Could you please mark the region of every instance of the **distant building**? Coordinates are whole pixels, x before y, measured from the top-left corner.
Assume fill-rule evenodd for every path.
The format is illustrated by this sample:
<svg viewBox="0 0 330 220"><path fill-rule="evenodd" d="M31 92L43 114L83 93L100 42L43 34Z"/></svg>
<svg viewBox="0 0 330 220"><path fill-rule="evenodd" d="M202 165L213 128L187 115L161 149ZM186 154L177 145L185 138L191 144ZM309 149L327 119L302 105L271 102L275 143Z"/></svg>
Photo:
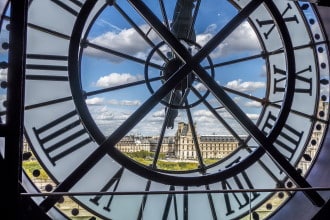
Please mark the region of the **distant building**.
<svg viewBox="0 0 330 220"><path fill-rule="evenodd" d="M149 138L147 138L139 136L135 136L131 135L132 136L125 136L116 146L121 152L128 153L143 151L151 151L151 144Z"/></svg>
<svg viewBox="0 0 330 220"><path fill-rule="evenodd" d="M195 144L194 137L191 130L190 126L186 123L180 122L177 130L174 137L164 137L160 149L160 153L164 153L167 157L176 158L182 160L198 160L198 149L204 159L218 159L223 158L235 150L238 146L238 141L234 137L227 135L200 135L196 134L197 144ZM136 152L144 150L144 151L155 152L158 145L159 137L149 137L135 136L133 135L124 137L116 146L119 150L125 153Z"/></svg>
<svg viewBox="0 0 330 220"><path fill-rule="evenodd" d="M174 153L176 158L183 160L196 160L198 157L196 148L199 148L201 155L204 159L220 159L225 157L232 152L238 147L238 141L233 137L229 135L200 135L196 134L196 137L198 144L195 143L191 128L187 123L179 122L178 129L175 135L175 151Z"/></svg>

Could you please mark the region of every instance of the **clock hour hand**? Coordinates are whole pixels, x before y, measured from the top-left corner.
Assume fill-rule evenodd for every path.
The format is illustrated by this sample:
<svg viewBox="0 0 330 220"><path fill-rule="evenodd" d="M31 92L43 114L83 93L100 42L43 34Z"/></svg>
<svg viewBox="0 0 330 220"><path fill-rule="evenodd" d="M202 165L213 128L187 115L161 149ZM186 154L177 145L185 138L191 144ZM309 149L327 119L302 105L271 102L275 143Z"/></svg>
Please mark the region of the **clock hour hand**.
<svg viewBox="0 0 330 220"><path fill-rule="evenodd" d="M194 3L197 0L178 0L176 4L173 16L173 21L171 25L171 32L179 39L187 39L192 42L196 42L196 35L193 26L194 21L192 12L195 6ZM171 103L177 106L183 103L180 99L184 99L185 90L189 88L180 88L182 89L175 88L172 94L173 98ZM178 115L178 110L176 109L167 107L165 112L169 111L167 115L168 115L167 123L166 128L173 128L175 119ZM174 53L170 52L168 57L173 59L170 62L174 63L178 60L174 58ZM168 101L170 98L171 94L168 94L164 99ZM171 75L173 73L167 73L167 75Z"/></svg>
<svg viewBox="0 0 330 220"><path fill-rule="evenodd" d="M188 50L175 38L168 31L165 26L159 23L158 19L153 16L152 12L148 13L148 8L144 5L142 1L136 1L128 0L135 8L155 29L176 53L185 63L170 79L176 78L178 74L184 74L189 75L188 71L193 69L197 76L212 92L215 96L229 111L236 119L264 149L272 158L287 174L297 185L303 188L310 188L311 186L282 155L274 146L269 145L277 136L279 132L275 132L267 138L259 129L234 102L228 95L207 73L200 65L197 65L217 46L243 21L264 1L260 0L251 1L219 32L202 48L192 57ZM320 206L324 205L324 200L317 192L312 190L313 191L306 191L305 194L315 205ZM267 1L268 7L274 10L275 17L281 17L280 13L276 10L275 4L271 1ZM279 29L281 28L285 38L288 32L285 27L282 20L278 20ZM288 56L291 58L293 49L290 40L285 45L288 52ZM292 96L287 97L288 102L284 103L283 108L290 108ZM294 88L294 80L290 79L287 88ZM289 72L294 72L295 65L289 65ZM287 74L292 78L293 74Z"/></svg>
<svg viewBox="0 0 330 220"><path fill-rule="evenodd" d="M176 4L173 17L173 21L171 25L171 31L177 38L182 39L188 39L191 41L196 41L196 36L193 25L193 14L192 12L194 8L194 2L197 0L178 0Z"/></svg>

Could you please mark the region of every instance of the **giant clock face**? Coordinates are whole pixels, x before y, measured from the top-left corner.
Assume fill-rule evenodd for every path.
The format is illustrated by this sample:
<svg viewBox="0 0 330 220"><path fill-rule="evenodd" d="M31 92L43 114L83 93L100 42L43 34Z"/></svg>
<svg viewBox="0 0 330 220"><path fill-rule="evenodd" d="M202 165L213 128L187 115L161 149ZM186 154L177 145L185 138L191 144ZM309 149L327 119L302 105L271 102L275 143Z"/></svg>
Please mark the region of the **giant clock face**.
<svg viewBox="0 0 330 220"><path fill-rule="evenodd" d="M206 1L192 0L164 1L45 0L32 0L29 5L26 65L25 129L27 138L35 155L56 185L53 192L68 192L73 193L92 192L88 195L72 197L75 201L97 216L108 219L239 219L266 203L271 205L277 195L271 189L291 187L311 187L303 176L309 168L297 169L308 159L313 159L326 131L328 122L329 70L328 52L321 26L313 9L309 4L299 4L287 1L255 0ZM60 196L51 196L39 200L38 205L47 211L59 200ZM315 191L307 191L305 195L307 200L317 206L323 205L323 198ZM207 190L213 193L196 193ZM256 189L270 189L261 192ZM288 199L293 194L287 193Z"/></svg>

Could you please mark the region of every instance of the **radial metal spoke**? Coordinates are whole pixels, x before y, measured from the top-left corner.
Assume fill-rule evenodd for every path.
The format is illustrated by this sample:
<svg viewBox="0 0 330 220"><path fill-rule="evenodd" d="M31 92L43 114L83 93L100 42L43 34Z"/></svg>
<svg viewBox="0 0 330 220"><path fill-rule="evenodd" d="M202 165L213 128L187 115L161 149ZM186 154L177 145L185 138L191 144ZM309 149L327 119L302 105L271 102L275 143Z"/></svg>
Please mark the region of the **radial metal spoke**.
<svg viewBox="0 0 330 220"><path fill-rule="evenodd" d="M168 123L170 119L170 115L172 110L170 106L168 107L167 107L165 111L165 115L161 130L159 138L157 143L157 147L155 153L152 165L153 168L156 168L159 156L165 133ZM172 90L171 92L170 99L169 103L171 104L173 101L174 92Z"/></svg>
<svg viewBox="0 0 330 220"><path fill-rule="evenodd" d="M216 110L216 109L211 106L211 104L209 104L195 88L192 88L192 90L197 97L201 99L203 99L203 103L207 108L217 119L229 132L234 137L238 140L241 145L243 142L243 141L239 135L237 133L232 127L232 126L227 123L219 114Z"/></svg>
<svg viewBox="0 0 330 220"><path fill-rule="evenodd" d="M214 96L218 99L243 127L254 139L258 143L262 146L271 157L287 174L299 187L311 187L309 183L304 179L290 163L276 148L270 141L248 117L236 104L226 93L223 89L221 89L215 81L210 77L206 74L201 77L202 81L206 82L207 86L212 92ZM316 194L312 192L305 192L308 196L316 205L320 205L324 202L320 196Z"/></svg>
<svg viewBox="0 0 330 220"><path fill-rule="evenodd" d="M298 110L290 109L290 112L297 115L313 120L323 123L328 123L327 120L320 118L318 118L318 117L314 115L310 115L299 111ZM281 109L282 105L277 104L277 102L282 102L282 100L275 102L267 102L266 105L269 105L279 109Z"/></svg>
<svg viewBox="0 0 330 220"><path fill-rule="evenodd" d="M231 89L227 87L221 86L220 86L223 90L236 95L246 98L251 100L256 101L260 103L265 103L267 100L264 98L260 98L253 96L252 95L237 91L238 90Z"/></svg>
<svg viewBox="0 0 330 220"><path fill-rule="evenodd" d="M145 65L146 65L147 63L146 60L140 59L130 55L108 48L101 46L87 41L82 43L84 47L85 46L89 46L90 47L104 52L116 56L129 60ZM148 62L148 66L149 65L158 69L162 69L162 66L154 63L149 63Z"/></svg>
<svg viewBox="0 0 330 220"><path fill-rule="evenodd" d="M156 47L156 46L147 36L147 34L150 32L148 31L146 35L139 27L121 7L115 2L113 6L117 9L122 16L128 21L128 23L132 25L132 26L140 35L152 48ZM165 61L168 61L167 57L158 49L156 51L159 56Z"/></svg>
<svg viewBox="0 0 330 220"><path fill-rule="evenodd" d="M250 60L261 58L264 58L266 53L260 53L260 54L253 55L241 58L234 59L232 60L219 63L217 63L211 66L206 66L203 68L207 69L216 68L228 65L236 64L237 63L244 62ZM282 52L283 52L283 50L279 50ZM267 54L271 54L269 53L267 53Z"/></svg>
<svg viewBox="0 0 330 220"><path fill-rule="evenodd" d="M128 0L130 3L153 28L163 39L171 48L176 54L179 57L183 60L186 65L195 66L199 66L199 63L206 57L225 39L256 9L263 1L261 0L252 1L244 8L222 29L203 47L198 51L194 57L192 57L189 51L185 47L159 20L147 6L140 0L134 1ZM203 70L203 74L207 74L205 70Z"/></svg>
<svg viewBox="0 0 330 220"><path fill-rule="evenodd" d="M90 91L85 93L86 97L91 96L108 92L114 91L131 87L139 85L145 84L147 80L141 80L139 81L128 83L121 85L111 87L98 90ZM152 82L157 81L162 79L162 77L156 77L154 78L148 79L149 82Z"/></svg>
<svg viewBox="0 0 330 220"><path fill-rule="evenodd" d="M178 73L169 78L157 91L153 94L119 127L89 156L65 179L59 184L53 192L63 192L67 191L73 187L93 166L107 154L109 154L121 164L126 164L128 169L131 167L128 165L132 163L131 159L125 157L121 157L121 153L115 148L115 145L135 126L158 104L160 100L164 98L172 89L176 87L179 82L190 72L190 67L184 66L179 69ZM48 197L41 202L40 207L45 210L49 210L58 200L61 196L56 196L52 197ZM143 170L135 170L136 173L143 172Z"/></svg>
<svg viewBox="0 0 330 220"><path fill-rule="evenodd" d="M190 128L191 130L192 135L195 148L196 154L197 154L197 158L199 163L199 167L198 169L202 172L200 173L205 173L206 171L205 165L203 159L199 144L196 131L195 129L194 122L192 118L191 112L189 108L187 108L186 111ZM189 104L187 100L185 102L186 107L187 106L189 105Z"/></svg>
<svg viewBox="0 0 330 220"><path fill-rule="evenodd" d="M189 52L186 48L174 35L170 30L168 30L166 26L162 24L162 23L157 16L155 16L153 12L147 7L143 1L139 0L134 1L132 0L128 0L129 2L136 10L146 21L152 27L154 31L158 33L159 35L171 48L182 60L187 61L191 56ZM177 52L180 51L180 53Z"/></svg>
<svg viewBox="0 0 330 220"><path fill-rule="evenodd" d="M226 108L253 138L282 169L299 187L312 187L297 171L290 163L276 148L272 143L277 138L279 130L273 129L271 134L267 138L259 129L247 116L226 93L205 71L202 67L196 65L194 68L196 73L213 94ZM291 41L287 41L285 47L286 45L287 54L289 62L288 67L288 77L287 88L286 101L283 106L284 111L287 115L293 99L292 91L294 90L295 82L294 74L295 72L294 53ZM324 202L323 198L315 191L309 191L304 194L317 206L322 206ZM289 38L285 24L281 24L282 20L278 20L278 25L282 32L283 38ZM273 8L274 17L281 17L280 13L277 11L276 7L272 1L267 1L268 7ZM276 122L279 126L278 128L284 126L285 120Z"/></svg>
<svg viewBox="0 0 330 220"><path fill-rule="evenodd" d="M166 11L165 6L163 0L159 0L159 3L161 10L163 18L163 21L167 28L170 30L170 26L168 17Z"/></svg>
<svg viewBox="0 0 330 220"><path fill-rule="evenodd" d="M234 64L251 60L261 58L265 59L270 56L278 54L283 53L285 52L283 48L281 48L268 52L265 51L258 54L253 55L240 58L233 59L231 60L218 63L215 64L211 66L205 66L203 67L207 70L208 69L221 67ZM295 50L298 50L312 47L324 44L329 42L327 41L322 41L318 42L312 42L308 44L300 45L292 48Z"/></svg>

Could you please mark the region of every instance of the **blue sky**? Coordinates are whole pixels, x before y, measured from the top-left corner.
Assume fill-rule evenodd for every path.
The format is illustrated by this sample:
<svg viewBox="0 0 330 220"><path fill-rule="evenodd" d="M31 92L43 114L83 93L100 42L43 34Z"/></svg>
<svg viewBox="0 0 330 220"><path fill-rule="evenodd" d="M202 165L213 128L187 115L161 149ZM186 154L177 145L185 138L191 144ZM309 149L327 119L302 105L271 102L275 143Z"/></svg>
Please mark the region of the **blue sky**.
<svg viewBox="0 0 330 220"><path fill-rule="evenodd" d="M84 90L89 91L105 88L144 79L144 65L87 47L84 51L84 56L82 64L82 82ZM134 29L118 12L115 8L107 7L95 22L88 36L89 42L145 60L152 48L146 43ZM142 104L151 94L144 84L122 90L96 95L86 100L92 114L103 130L108 134ZM261 59L255 59L251 61L242 62L237 65L228 65L214 69L215 73L214 79L221 85L243 93L263 98L265 94L266 85L265 62ZM261 49L258 40L249 23L244 22L217 48L210 54L209 59L215 64L260 53ZM214 1L202 1L195 26L196 42L200 47L209 41L238 11L227 1L221 1L222 6L214 7ZM229 134L202 103L191 109L191 113L198 129L198 134ZM156 135L162 124L165 112L164 105L160 104L131 132L149 135ZM260 104L236 95L230 95L252 119L257 119L261 109ZM141 29L146 34L151 27L124 1L118 3L121 7ZM146 1L148 5L161 20L162 18L158 1ZM171 23L175 4L165 2L167 15ZM148 67L148 78L158 77L161 71L156 68ZM147 36L156 44L162 41L152 29ZM187 122L187 112L181 109L175 123L182 121ZM158 55L154 54L151 59L152 63L163 66L165 61L160 59ZM231 123L239 128L224 109L217 111ZM195 81L194 85L201 93L205 95L205 88L200 82ZM220 106L210 94L206 100L215 107ZM151 84L155 91L161 85L160 81ZM210 61L205 60L200 64L205 67L210 65ZM169 135L174 133L175 128L167 131ZM198 99L191 94L191 101ZM159 47L164 51L169 48Z"/></svg>
<svg viewBox="0 0 330 220"><path fill-rule="evenodd" d="M145 65L140 63L97 50L89 46L83 52L83 56L81 70L82 86L85 91L93 91L143 80L145 80ZM139 59L143 62L150 53L152 48L114 7L107 7L94 22L87 38L93 44L119 52ZM104 133L108 135L141 106L146 99L150 97L151 93L145 83L141 85L88 97L86 101L92 115ZM265 98L267 79L264 59L253 59L245 62L214 68L214 80L224 87L233 89L239 93L259 98ZM201 4L194 28L196 35L196 43L195 52L212 38L237 12L236 8L228 1L218 1L215 8L213 0L204 0ZM215 64L246 57L260 53L261 49L256 35L248 22L244 22L213 51L208 58ZM228 134L228 132L207 108L202 103L190 109L199 134ZM157 135L164 120L165 108L164 104L159 104L131 132L134 134ZM156 45L162 42L160 37L155 33L137 12L125 1L118 1L119 6L123 9L143 32L148 34L148 38ZM232 98L253 121L257 120L261 110L260 103L236 94L228 93ZM233 120L229 113L221 108L216 111L235 128L242 130L238 124ZM146 0L146 3L161 20L163 20L158 1ZM176 1L164 1L169 24L172 18ZM149 79L161 76L161 69L149 66L146 71ZM151 57L150 62L155 65L162 66L166 64L155 52ZM174 125L180 121L188 122L186 110L179 110L179 114ZM205 94L205 86L195 79L193 85L201 94ZM221 106L212 95L208 95L206 101L215 108ZM8 35L8 31L2 25L1 37L5 42ZM161 81L150 83L154 91L162 85ZM0 70L1 81L6 79L7 70ZM164 45L158 48L164 53L171 50ZM189 93L190 103L196 101L197 97ZM204 60L200 65L205 66L210 66L210 61ZM6 59L6 52L1 49L1 58ZM167 134L172 135L177 127L173 129L168 129ZM1 100L5 100L5 95L1 95ZM3 88L1 94L6 94ZM211 74L210 69L206 70ZM1 106L1 110L5 109Z"/></svg>

